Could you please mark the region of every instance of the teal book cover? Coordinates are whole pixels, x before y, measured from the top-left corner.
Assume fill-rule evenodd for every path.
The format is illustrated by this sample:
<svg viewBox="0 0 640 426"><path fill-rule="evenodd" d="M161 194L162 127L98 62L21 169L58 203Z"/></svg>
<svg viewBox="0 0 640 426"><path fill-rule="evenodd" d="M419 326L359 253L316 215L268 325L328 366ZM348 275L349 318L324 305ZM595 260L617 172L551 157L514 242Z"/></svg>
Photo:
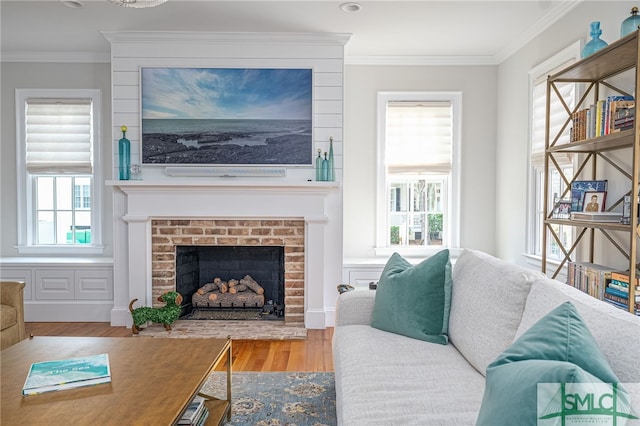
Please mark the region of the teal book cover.
<svg viewBox="0 0 640 426"><path fill-rule="evenodd" d="M111 378L108 354L99 354L83 357L57 360L35 363L31 365L27 378L23 387L23 395L30 395L47 392L111 382Z"/></svg>

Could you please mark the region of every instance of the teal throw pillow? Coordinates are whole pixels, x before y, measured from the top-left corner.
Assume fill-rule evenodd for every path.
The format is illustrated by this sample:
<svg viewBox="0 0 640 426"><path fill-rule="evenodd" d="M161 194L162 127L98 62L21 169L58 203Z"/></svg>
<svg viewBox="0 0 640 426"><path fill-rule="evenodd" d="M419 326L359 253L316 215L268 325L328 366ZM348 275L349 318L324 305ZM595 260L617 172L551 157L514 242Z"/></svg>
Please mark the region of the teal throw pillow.
<svg viewBox="0 0 640 426"><path fill-rule="evenodd" d="M556 395L561 383L580 383L577 388L584 390L596 387L600 384L610 384L619 382L593 337L572 303L565 302L546 315L522 335L493 362L487 367L485 389L477 425L497 426L504 425L538 425L540 416L538 403L552 407L552 395ZM538 383L544 384L539 388Z"/></svg>
<svg viewBox="0 0 640 426"><path fill-rule="evenodd" d="M452 282L451 275L451 265L448 250L443 250L414 266L395 252L387 262L379 280L375 298L371 326L383 330L434 343L448 344L448 324L450 307Z"/></svg>

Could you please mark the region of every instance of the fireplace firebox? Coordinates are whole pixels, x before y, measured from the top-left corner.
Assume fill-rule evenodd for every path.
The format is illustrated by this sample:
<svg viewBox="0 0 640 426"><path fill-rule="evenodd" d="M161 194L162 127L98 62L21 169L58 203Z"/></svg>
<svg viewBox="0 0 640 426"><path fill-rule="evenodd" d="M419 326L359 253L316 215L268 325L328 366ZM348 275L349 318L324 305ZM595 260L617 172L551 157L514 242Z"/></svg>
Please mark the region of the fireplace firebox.
<svg viewBox="0 0 640 426"><path fill-rule="evenodd" d="M211 319L284 319L285 305L284 289L285 273L285 261L284 246L182 246L176 246L176 289L183 297L182 318ZM243 284L253 281L260 287L260 299L263 303L253 302L257 297L256 288L252 289ZM202 296L195 294L200 287L208 292L215 290ZM210 294L211 302L205 297ZM244 303L248 299L252 303Z"/></svg>

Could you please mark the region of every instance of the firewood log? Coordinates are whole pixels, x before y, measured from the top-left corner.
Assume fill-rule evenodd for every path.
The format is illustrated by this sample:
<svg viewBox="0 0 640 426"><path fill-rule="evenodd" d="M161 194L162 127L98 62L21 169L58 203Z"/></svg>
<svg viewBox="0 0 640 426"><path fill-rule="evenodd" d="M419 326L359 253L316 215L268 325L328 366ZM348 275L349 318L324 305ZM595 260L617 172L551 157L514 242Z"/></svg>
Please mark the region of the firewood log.
<svg viewBox="0 0 640 426"><path fill-rule="evenodd" d="M222 281L218 283L218 289L219 289L221 293L227 293L227 292L229 288L227 282L223 281Z"/></svg>
<svg viewBox="0 0 640 426"><path fill-rule="evenodd" d="M230 288L236 286L238 284L238 280L234 279L230 279L230 281L229 279L227 283L229 287Z"/></svg>
<svg viewBox="0 0 640 426"><path fill-rule="evenodd" d="M218 285L214 283L208 283L206 284L197 290L197 293L201 295L203 295L209 292L216 290L218 287Z"/></svg>
<svg viewBox="0 0 640 426"><path fill-rule="evenodd" d="M234 286L229 288L229 293L234 294L238 293L239 292L243 292L247 290L249 288L244 284L238 284Z"/></svg>
<svg viewBox="0 0 640 426"><path fill-rule="evenodd" d="M212 301L216 300L218 296L217 295L217 294L212 292L208 295L208 299Z"/></svg>
<svg viewBox="0 0 640 426"><path fill-rule="evenodd" d="M249 289L253 290L256 294L263 294L265 289L261 287L250 275L246 275L241 281L240 279L240 283L246 285Z"/></svg>

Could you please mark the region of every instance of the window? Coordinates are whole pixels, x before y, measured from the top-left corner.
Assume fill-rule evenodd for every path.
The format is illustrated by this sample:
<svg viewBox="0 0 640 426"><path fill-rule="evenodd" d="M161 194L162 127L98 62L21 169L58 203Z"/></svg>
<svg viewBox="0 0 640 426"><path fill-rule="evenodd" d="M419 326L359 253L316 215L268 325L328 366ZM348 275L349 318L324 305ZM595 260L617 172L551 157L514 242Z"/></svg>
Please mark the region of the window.
<svg viewBox="0 0 640 426"><path fill-rule="evenodd" d="M567 48L533 69L529 72L531 93L530 144L530 156L531 174L528 199L531 201L529 206L528 253L535 256L540 256L542 252L542 238L544 214L544 161L547 95L547 76L577 60L580 56L580 45L578 41ZM553 93L550 97L550 138L554 138L558 134L568 117L566 110L557 96ZM566 183L556 168L550 166L548 193L549 211L553 204L564 192L566 188ZM558 89L568 108L573 110L577 99L577 87L575 83L558 84ZM570 181L573 177L573 169L574 163L571 155L562 156L555 156L562 173ZM554 225L557 234L566 246L570 246L573 239L573 227ZM547 252L550 259L562 259L562 254L559 246L553 238L547 238ZM567 126L556 143L560 144L569 142L571 126Z"/></svg>
<svg viewBox="0 0 640 426"><path fill-rule="evenodd" d="M98 126L100 95L99 90L29 90L17 89L16 94L18 173L18 249L20 253L52 254L73 253L102 254L100 216L101 184L94 183L95 177L101 176L99 167Z"/></svg>
<svg viewBox="0 0 640 426"><path fill-rule="evenodd" d="M458 172L457 161L458 155L461 94L446 92L383 92L378 95L378 196L376 254L387 255L394 251L409 255L414 254L419 255L458 245L457 207L458 203Z"/></svg>

